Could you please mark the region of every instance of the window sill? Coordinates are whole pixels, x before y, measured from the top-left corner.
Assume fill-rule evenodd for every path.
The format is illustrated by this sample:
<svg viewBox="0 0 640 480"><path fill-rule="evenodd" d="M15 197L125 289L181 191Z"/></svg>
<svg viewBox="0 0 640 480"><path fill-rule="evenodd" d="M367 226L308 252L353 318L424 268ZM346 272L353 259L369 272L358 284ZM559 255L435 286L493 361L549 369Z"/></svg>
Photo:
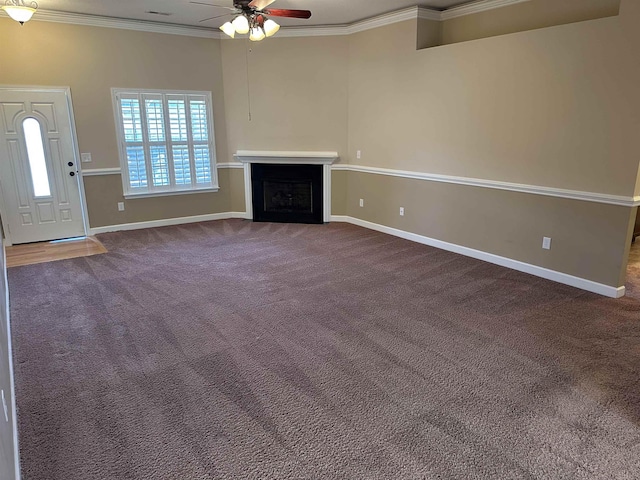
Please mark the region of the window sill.
<svg viewBox="0 0 640 480"><path fill-rule="evenodd" d="M123 198L128 199L145 198L167 196L204 193L214 193L219 191L219 186L214 186L216 187L211 187L195 189L185 190L177 190L157 192L131 193L125 194Z"/></svg>

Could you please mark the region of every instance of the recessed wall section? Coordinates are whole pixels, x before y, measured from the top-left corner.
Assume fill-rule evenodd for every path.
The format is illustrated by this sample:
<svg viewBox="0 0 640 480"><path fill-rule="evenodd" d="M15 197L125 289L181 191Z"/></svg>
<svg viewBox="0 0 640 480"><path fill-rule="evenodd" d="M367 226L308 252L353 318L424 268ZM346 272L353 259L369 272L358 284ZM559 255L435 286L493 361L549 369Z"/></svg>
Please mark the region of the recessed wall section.
<svg viewBox="0 0 640 480"><path fill-rule="evenodd" d="M619 14L621 0L530 0L511 5L466 15L456 16L458 9L454 8L444 12L439 27L426 20L418 20L418 49L468 41L513 33L615 16Z"/></svg>

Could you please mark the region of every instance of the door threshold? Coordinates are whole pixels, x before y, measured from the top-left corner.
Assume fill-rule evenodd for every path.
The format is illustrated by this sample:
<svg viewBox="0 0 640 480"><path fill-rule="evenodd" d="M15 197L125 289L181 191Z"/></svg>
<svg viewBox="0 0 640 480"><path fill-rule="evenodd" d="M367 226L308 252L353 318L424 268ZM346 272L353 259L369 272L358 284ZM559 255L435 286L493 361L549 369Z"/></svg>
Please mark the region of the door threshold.
<svg viewBox="0 0 640 480"><path fill-rule="evenodd" d="M6 247L6 256L7 268L55 261L107 253L106 249L102 243L94 237L76 237L76 238L15 245Z"/></svg>

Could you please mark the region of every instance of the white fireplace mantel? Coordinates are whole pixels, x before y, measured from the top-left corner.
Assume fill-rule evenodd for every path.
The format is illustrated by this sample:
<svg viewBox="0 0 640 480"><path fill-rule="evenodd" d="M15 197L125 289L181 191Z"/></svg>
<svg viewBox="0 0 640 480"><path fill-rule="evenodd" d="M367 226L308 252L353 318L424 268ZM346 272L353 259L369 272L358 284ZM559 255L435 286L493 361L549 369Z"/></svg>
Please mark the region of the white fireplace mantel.
<svg viewBox="0 0 640 480"><path fill-rule="evenodd" d="M258 151L238 150L234 156L240 162L244 163L245 202L248 219L253 219L252 196L251 169L251 163L267 164L312 165L322 165L323 169L323 205L324 221L329 223L331 215L331 165L339 159L338 152L306 151Z"/></svg>
<svg viewBox="0 0 640 480"><path fill-rule="evenodd" d="M243 163L282 164L304 164L331 165L339 159L338 153L329 151L260 151L238 150L235 156L237 160Z"/></svg>

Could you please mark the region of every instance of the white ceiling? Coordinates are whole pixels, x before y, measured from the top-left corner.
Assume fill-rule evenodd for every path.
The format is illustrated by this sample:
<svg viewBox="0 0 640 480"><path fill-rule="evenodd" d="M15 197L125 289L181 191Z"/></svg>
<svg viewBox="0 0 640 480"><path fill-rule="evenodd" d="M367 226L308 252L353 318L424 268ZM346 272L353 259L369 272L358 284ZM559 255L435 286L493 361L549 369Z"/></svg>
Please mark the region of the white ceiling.
<svg viewBox="0 0 640 480"><path fill-rule="evenodd" d="M199 21L206 18L227 13L226 9L192 4L187 0L54 0L39 0L39 7L44 10L84 14L205 27L218 27L230 17L224 17L203 22ZM272 4L272 8L303 9L312 11L312 16L309 20L277 18L277 22L284 26L309 26L350 24L355 22L416 5L440 10L472 2L468 0L277 0ZM231 7L234 0L197 0L204 2ZM171 15L161 15L146 13L150 11L166 13Z"/></svg>

